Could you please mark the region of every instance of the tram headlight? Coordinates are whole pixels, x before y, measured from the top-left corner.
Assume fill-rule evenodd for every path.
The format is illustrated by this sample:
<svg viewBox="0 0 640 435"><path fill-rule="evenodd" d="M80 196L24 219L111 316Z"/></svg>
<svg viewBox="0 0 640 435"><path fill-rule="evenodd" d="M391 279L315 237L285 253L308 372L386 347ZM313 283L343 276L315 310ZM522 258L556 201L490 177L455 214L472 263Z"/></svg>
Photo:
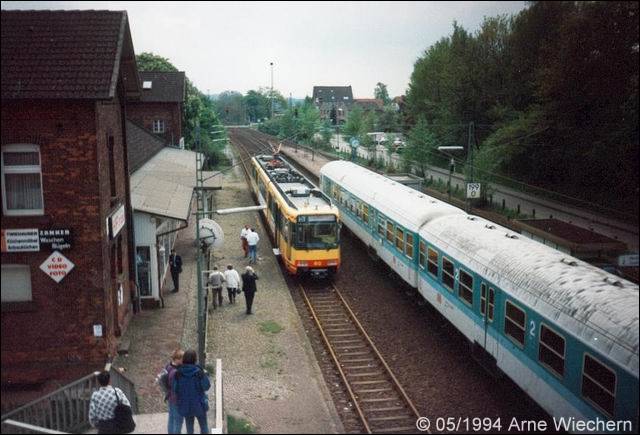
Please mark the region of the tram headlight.
<svg viewBox="0 0 640 435"><path fill-rule="evenodd" d="M327 266L336 266L338 265L338 261L336 260L330 260L328 261L327 262Z"/></svg>

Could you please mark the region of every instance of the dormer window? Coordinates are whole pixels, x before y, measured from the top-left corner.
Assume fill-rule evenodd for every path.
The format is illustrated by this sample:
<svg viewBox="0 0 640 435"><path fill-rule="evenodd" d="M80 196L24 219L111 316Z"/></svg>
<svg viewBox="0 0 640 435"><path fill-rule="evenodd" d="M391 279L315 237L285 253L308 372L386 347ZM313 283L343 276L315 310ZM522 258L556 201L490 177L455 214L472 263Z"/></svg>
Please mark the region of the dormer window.
<svg viewBox="0 0 640 435"><path fill-rule="evenodd" d="M165 124L164 120L160 119L158 119L153 121L153 133L164 133L165 131Z"/></svg>

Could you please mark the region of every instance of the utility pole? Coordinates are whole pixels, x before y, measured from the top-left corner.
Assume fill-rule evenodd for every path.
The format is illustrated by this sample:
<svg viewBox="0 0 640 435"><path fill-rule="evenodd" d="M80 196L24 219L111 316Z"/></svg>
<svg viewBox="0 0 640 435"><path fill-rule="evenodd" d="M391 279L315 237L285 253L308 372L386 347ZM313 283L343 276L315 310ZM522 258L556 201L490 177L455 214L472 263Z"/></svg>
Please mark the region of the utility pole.
<svg viewBox="0 0 640 435"><path fill-rule="evenodd" d="M274 63L272 62L270 62L271 70L271 87L270 98L271 114L271 118L273 118L274 107L273 104L273 69Z"/></svg>
<svg viewBox="0 0 640 435"><path fill-rule="evenodd" d="M466 212L469 213L471 208L471 200L468 196L468 184L474 182L473 150L475 146L475 140L474 123L473 121L469 123L468 135L467 156L467 171L466 177L467 181L465 187L465 204Z"/></svg>
<svg viewBox="0 0 640 435"><path fill-rule="evenodd" d="M204 368L206 363L205 340L205 329L204 311L205 309L203 301L204 296L203 292L202 273L202 252L200 240L200 234L199 221L201 216L204 212L203 167L204 162L200 137L200 126L198 121L196 127L196 199L197 203L196 220L196 239L197 261L197 328L198 350L198 362Z"/></svg>

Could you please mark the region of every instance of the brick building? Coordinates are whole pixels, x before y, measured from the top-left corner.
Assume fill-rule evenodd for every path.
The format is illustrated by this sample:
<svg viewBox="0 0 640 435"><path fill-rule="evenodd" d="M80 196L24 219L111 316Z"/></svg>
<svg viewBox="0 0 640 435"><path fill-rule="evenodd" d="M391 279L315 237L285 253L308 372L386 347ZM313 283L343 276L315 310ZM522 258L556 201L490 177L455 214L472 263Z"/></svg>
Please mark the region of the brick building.
<svg viewBox="0 0 640 435"><path fill-rule="evenodd" d="M319 109L321 119L326 120L330 120L335 123L341 124L345 123L353 104L353 94L351 86L313 86L312 100L315 106Z"/></svg>
<svg viewBox="0 0 640 435"><path fill-rule="evenodd" d="M139 97L141 91L126 11L1 11L1 50L2 240L2 335L1 348L3 389L18 385L38 385L56 379L62 382L83 375L101 366L116 351L117 339L125 329L132 313L131 294L133 274L129 256L132 233L125 121L127 99ZM53 252L59 252L75 266L65 272L59 260L42 266Z"/></svg>
<svg viewBox="0 0 640 435"><path fill-rule="evenodd" d="M141 88L140 98L130 100L127 109L127 118L162 139L166 145L178 146L182 135L182 126L183 106L185 98L185 72L144 72L139 72Z"/></svg>

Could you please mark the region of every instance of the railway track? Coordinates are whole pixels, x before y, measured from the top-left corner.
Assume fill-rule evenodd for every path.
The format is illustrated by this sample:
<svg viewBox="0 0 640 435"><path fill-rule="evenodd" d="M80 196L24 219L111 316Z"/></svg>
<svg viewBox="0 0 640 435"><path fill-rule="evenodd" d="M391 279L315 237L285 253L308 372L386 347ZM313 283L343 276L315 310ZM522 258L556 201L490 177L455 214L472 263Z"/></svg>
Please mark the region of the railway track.
<svg viewBox="0 0 640 435"><path fill-rule="evenodd" d="M378 350L335 285L305 288L299 284L300 292L337 370L366 433L416 433L416 422L420 415Z"/></svg>

